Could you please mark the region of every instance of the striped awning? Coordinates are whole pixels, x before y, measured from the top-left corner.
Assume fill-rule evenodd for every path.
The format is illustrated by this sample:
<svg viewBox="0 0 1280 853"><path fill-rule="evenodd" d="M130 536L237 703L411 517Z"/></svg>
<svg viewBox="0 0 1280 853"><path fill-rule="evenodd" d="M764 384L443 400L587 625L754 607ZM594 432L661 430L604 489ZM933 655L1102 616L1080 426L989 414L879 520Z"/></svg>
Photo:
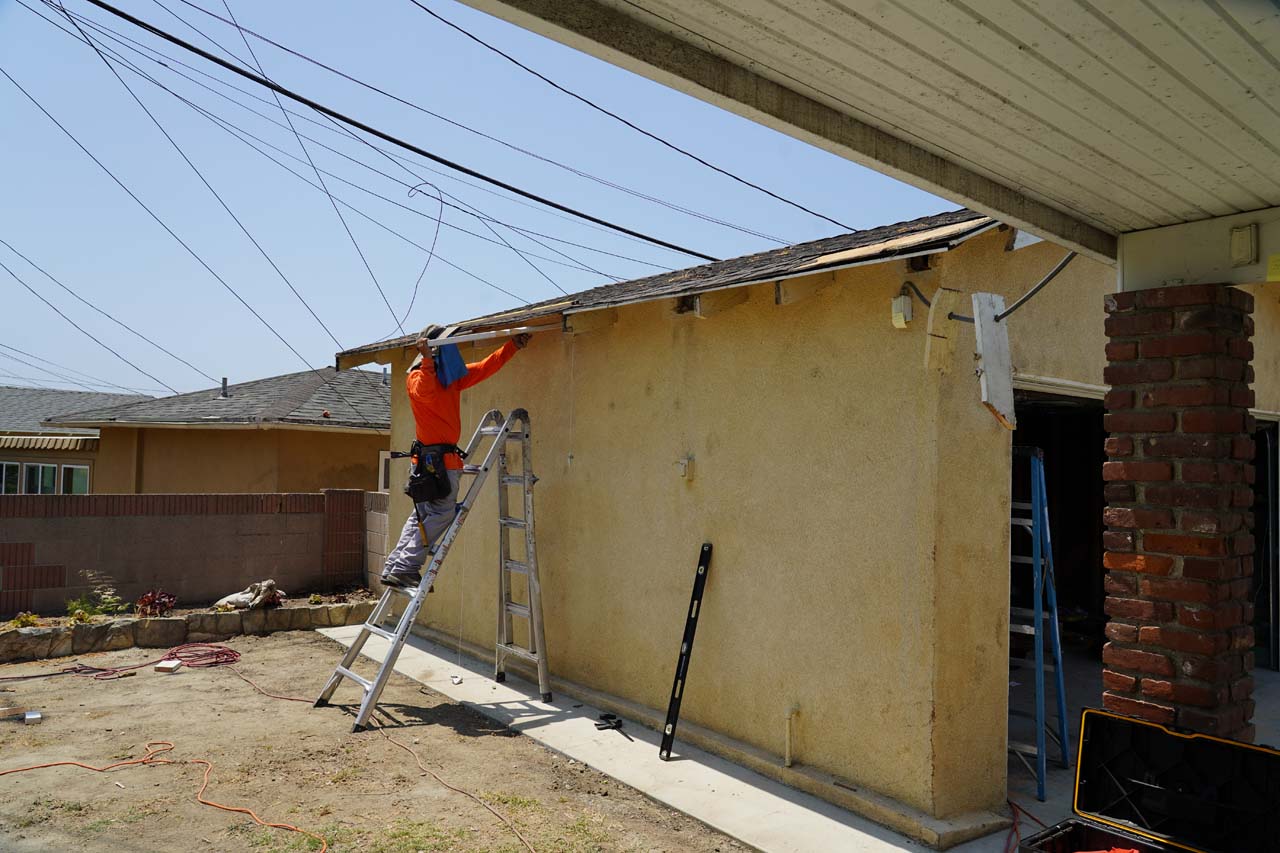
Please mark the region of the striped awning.
<svg viewBox="0 0 1280 853"><path fill-rule="evenodd" d="M30 435L15 435L11 436L0 436L0 450L55 451L95 452L98 448L99 439L95 437L79 436Z"/></svg>

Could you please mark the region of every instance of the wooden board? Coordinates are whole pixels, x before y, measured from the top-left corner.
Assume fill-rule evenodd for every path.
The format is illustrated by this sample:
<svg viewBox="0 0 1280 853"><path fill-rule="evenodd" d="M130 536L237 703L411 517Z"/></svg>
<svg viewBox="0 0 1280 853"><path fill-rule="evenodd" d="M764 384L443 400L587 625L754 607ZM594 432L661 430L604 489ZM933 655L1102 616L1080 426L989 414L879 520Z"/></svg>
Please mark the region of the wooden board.
<svg viewBox="0 0 1280 853"><path fill-rule="evenodd" d="M1012 430L1016 427L1014 403L1012 367L1009 346L1007 322L995 319L1005 308L1004 298L998 294L974 293L972 297L978 375L980 380L982 402L1005 428Z"/></svg>
<svg viewBox="0 0 1280 853"><path fill-rule="evenodd" d="M928 317L925 353L925 369L932 369L944 373L949 369L954 349L956 330L956 323L947 316L953 312L961 292L957 290L943 287L936 290L932 297Z"/></svg>

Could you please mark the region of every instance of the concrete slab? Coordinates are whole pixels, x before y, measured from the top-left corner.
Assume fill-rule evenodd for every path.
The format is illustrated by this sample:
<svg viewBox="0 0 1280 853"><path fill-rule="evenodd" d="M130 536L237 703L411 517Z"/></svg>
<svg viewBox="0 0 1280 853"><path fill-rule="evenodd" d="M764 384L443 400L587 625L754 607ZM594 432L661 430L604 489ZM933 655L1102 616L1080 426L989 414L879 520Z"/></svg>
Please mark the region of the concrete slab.
<svg viewBox="0 0 1280 853"><path fill-rule="evenodd" d="M526 735L550 749L607 774L657 800L766 853L808 853L835 850L862 853L927 849L922 845L810 795L795 790L698 749L682 745L676 759L665 763L658 758L659 738L651 729L626 724L622 731L597 731L594 725L601 710L567 698L549 704L538 701L537 687L510 676L504 685L491 681L491 665L455 653L417 637L410 637L397 662L395 670ZM323 634L349 647L359 630L359 625L319 630ZM364 647L370 657L380 660L388 647L385 641L373 636ZM350 686L341 688L334 701L350 700ZM451 683L453 674L462 676L461 684Z"/></svg>

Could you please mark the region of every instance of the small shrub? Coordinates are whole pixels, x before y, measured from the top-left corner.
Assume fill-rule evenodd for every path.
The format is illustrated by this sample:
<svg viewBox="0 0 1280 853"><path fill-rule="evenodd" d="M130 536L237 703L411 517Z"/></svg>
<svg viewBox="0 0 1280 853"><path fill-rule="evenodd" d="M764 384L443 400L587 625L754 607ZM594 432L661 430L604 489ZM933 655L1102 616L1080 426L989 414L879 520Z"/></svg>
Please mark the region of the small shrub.
<svg viewBox="0 0 1280 853"><path fill-rule="evenodd" d="M125 612L129 609L129 605L119 598L114 589L108 586L100 585L89 592L66 602L66 608L69 616L73 616L78 611L82 611L86 616L107 615L113 615Z"/></svg>
<svg viewBox="0 0 1280 853"><path fill-rule="evenodd" d="M33 613L24 611L17 614L12 620L12 625L17 628L32 627L37 627L40 618Z"/></svg>
<svg viewBox="0 0 1280 853"><path fill-rule="evenodd" d="M309 598L309 603L312 605L318 605L323 603L323 598L320 594L316 594L312 593Z"/></svg>
<svg viewBox="0 0 1280 853"><path fill-rule="evenodd" d="M82 609L77 609L69 613L71 620L75 623L87 623L91 621L91 615Z"/></svg>
<svg viewBox="0 0 1280 853"><path fill-rule="evenodd" d="M170 612L176 604L176 595L158 589L148 591L141 596L134 605L137 615L145 617L161 617Z"/></svg>

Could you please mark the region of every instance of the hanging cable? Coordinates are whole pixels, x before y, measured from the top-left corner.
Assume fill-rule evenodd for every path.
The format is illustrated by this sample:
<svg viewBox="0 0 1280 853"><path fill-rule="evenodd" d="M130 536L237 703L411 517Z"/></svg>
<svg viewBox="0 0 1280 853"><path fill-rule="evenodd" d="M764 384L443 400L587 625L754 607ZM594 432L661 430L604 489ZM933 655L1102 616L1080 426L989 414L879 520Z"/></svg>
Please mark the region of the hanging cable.
<svg viewBox="0 0 1280 853"><path fill-rule="evenodd" d="M273 102L166 54L88 18L68 10L59 10L76 18L82 26L87 27L131 52L156 64L187 81L276 126L287 128L284 124L175 68L179 66L244 96L268 105ZM618 235L608 229L581 221L522 199L502 194L488 187L422 164L374 145L325 115L325 123L299 112L288 110L291 116L347 138L352 138L400 164L410 164L477 190L587 227L638 242L644 242L628 235ZM490 221L531 238L537 237L599 254L666 271L672 267L587 245L505 222L486 215ZM313 137L302 134L303 138L362 167L395 181L393 177L337 149L320 142ZM156 85L179 97L150 76L133 67L116 54L117 62ZM38 17L73 38L78 37L41 15L21 0L16 1ZM498 242L467 229L445 222L443 226L489 242ZM585 266L575 260L574 266L620 281L622 277L608 274ZM331 172L323 170L324 174L367 192L373 192L366 188L350 182ZM291 158L299 159L258 137L248 134L260 142ZM476 216L460 207L446 202L445 206ZM529 252L531 256L554 263L561 262ZM391 201L386 196L371 193L384 200ZM53 6L49 0L41 0L47 5Z"/></svg>
<svg viewBox="0 0 1280 853"><path fill-rule="evenodd" d="M298 350L294 347L221 276L124 183L90 151L1 65L0 73L12 84L65 135L104 172L205 269L309 369L327 380L320 372L311 366ZM335 394L346 403L360 419L365 415L334 387ZM140 371L176 394L177 391L144 371ZM3 268L16 278L12 271L0 263ZM380 435L388 431L378 429Z"/></svg>
<svg viewBox="0 0 1280 853"><path fill-rule="evenodd" d="M1004 320L1033 297L1060 273L1078 254L1074 251L1069 251L1040 281L1015 301L1010 307L994 316L996 323ZM968 323L974 323L974 317L960 314L954 312L948 312L948 319Z"/></svg>
<svg viewBox="0 0 1280 853"><path fill-rule="evenodd" d="M85 299L46 270L1 237L0 245L3 245L29 265L80 302L110 320L114 323L212 382L218 381L215 377L211 376L121 321L117 318L94 304Z"/></svg>
<svg viewBox="0 0 1280 853"><path fill-rule="evenodd" d="M583 178L701 220L785 246L795 242L744 227L614 182L529 150L435 112L360 79L263 35L238 25L197 4L181 0L187 6L228 26L233 27L297 58L433 118L522 154L562 169ZM185 20L180 18L185 25L234 58L239 58Z"/></svg>
<svg viewBox="0 0 1280 853"><path fill-rule="evenodd" d="M177 390L152 374L137 365L125 357L78 324L33 288L4 263L0 260L0 267L24 288L58 315L83 335L93 341L133 369L172 392L176 394ZM7 71L0 67L0 73L4 73L8 77Z"/></svg>
<svg viewBox="0 0 1280 853"><path fill-rule="evenodd" d="M647 241L660 246L708 261L717 261L715 257L645 234L533 193L428 151L412 143L380 130L244 69L238 67L182 39L100 0L85 0L90 3L134 25L247 79L359 130L440 164L513 193L583 219Z"/></svg>
<svg viewBox="0 0 1280 853"><path fill-rule="evenodd" d="M615 120L642 135L706 167L743 185L756 190L774 199L847 231L856 230L846 224L785 197L719 166L637 125L624 117L569 89L546 76L502 50L480 38L461 26L447 19L417 0L409 0L412 4L433 18L566 95ZM196 5L186 0L181 0L188 5Z"/></svg>
<svg viewBox="0 0 1280 853"><path fill-rule="evenodd" d="M75 28L156 127L209 191L267 262L340 350L344 348L334 334L320 318L275 261L216 190L163 125L128 84L91 38L84 31L70 14L65 17Z"/></svg>
<svg viewBox="0 0 1280 853"><path fill-rule="evenodd" d="M133 387L120 385L49 360L4 343L0 343L0 348L11 351L8 353L0 352L0 357L4 357L41 371L73 384L79 384L87 390L93 390L89 385L114 388L135 394L144 394L149 391L158 389L148 389L144 390ZM10 354L15 353L55 367L67 372L61 373ZM78 374L81 379L71 374Z"/></svg>

